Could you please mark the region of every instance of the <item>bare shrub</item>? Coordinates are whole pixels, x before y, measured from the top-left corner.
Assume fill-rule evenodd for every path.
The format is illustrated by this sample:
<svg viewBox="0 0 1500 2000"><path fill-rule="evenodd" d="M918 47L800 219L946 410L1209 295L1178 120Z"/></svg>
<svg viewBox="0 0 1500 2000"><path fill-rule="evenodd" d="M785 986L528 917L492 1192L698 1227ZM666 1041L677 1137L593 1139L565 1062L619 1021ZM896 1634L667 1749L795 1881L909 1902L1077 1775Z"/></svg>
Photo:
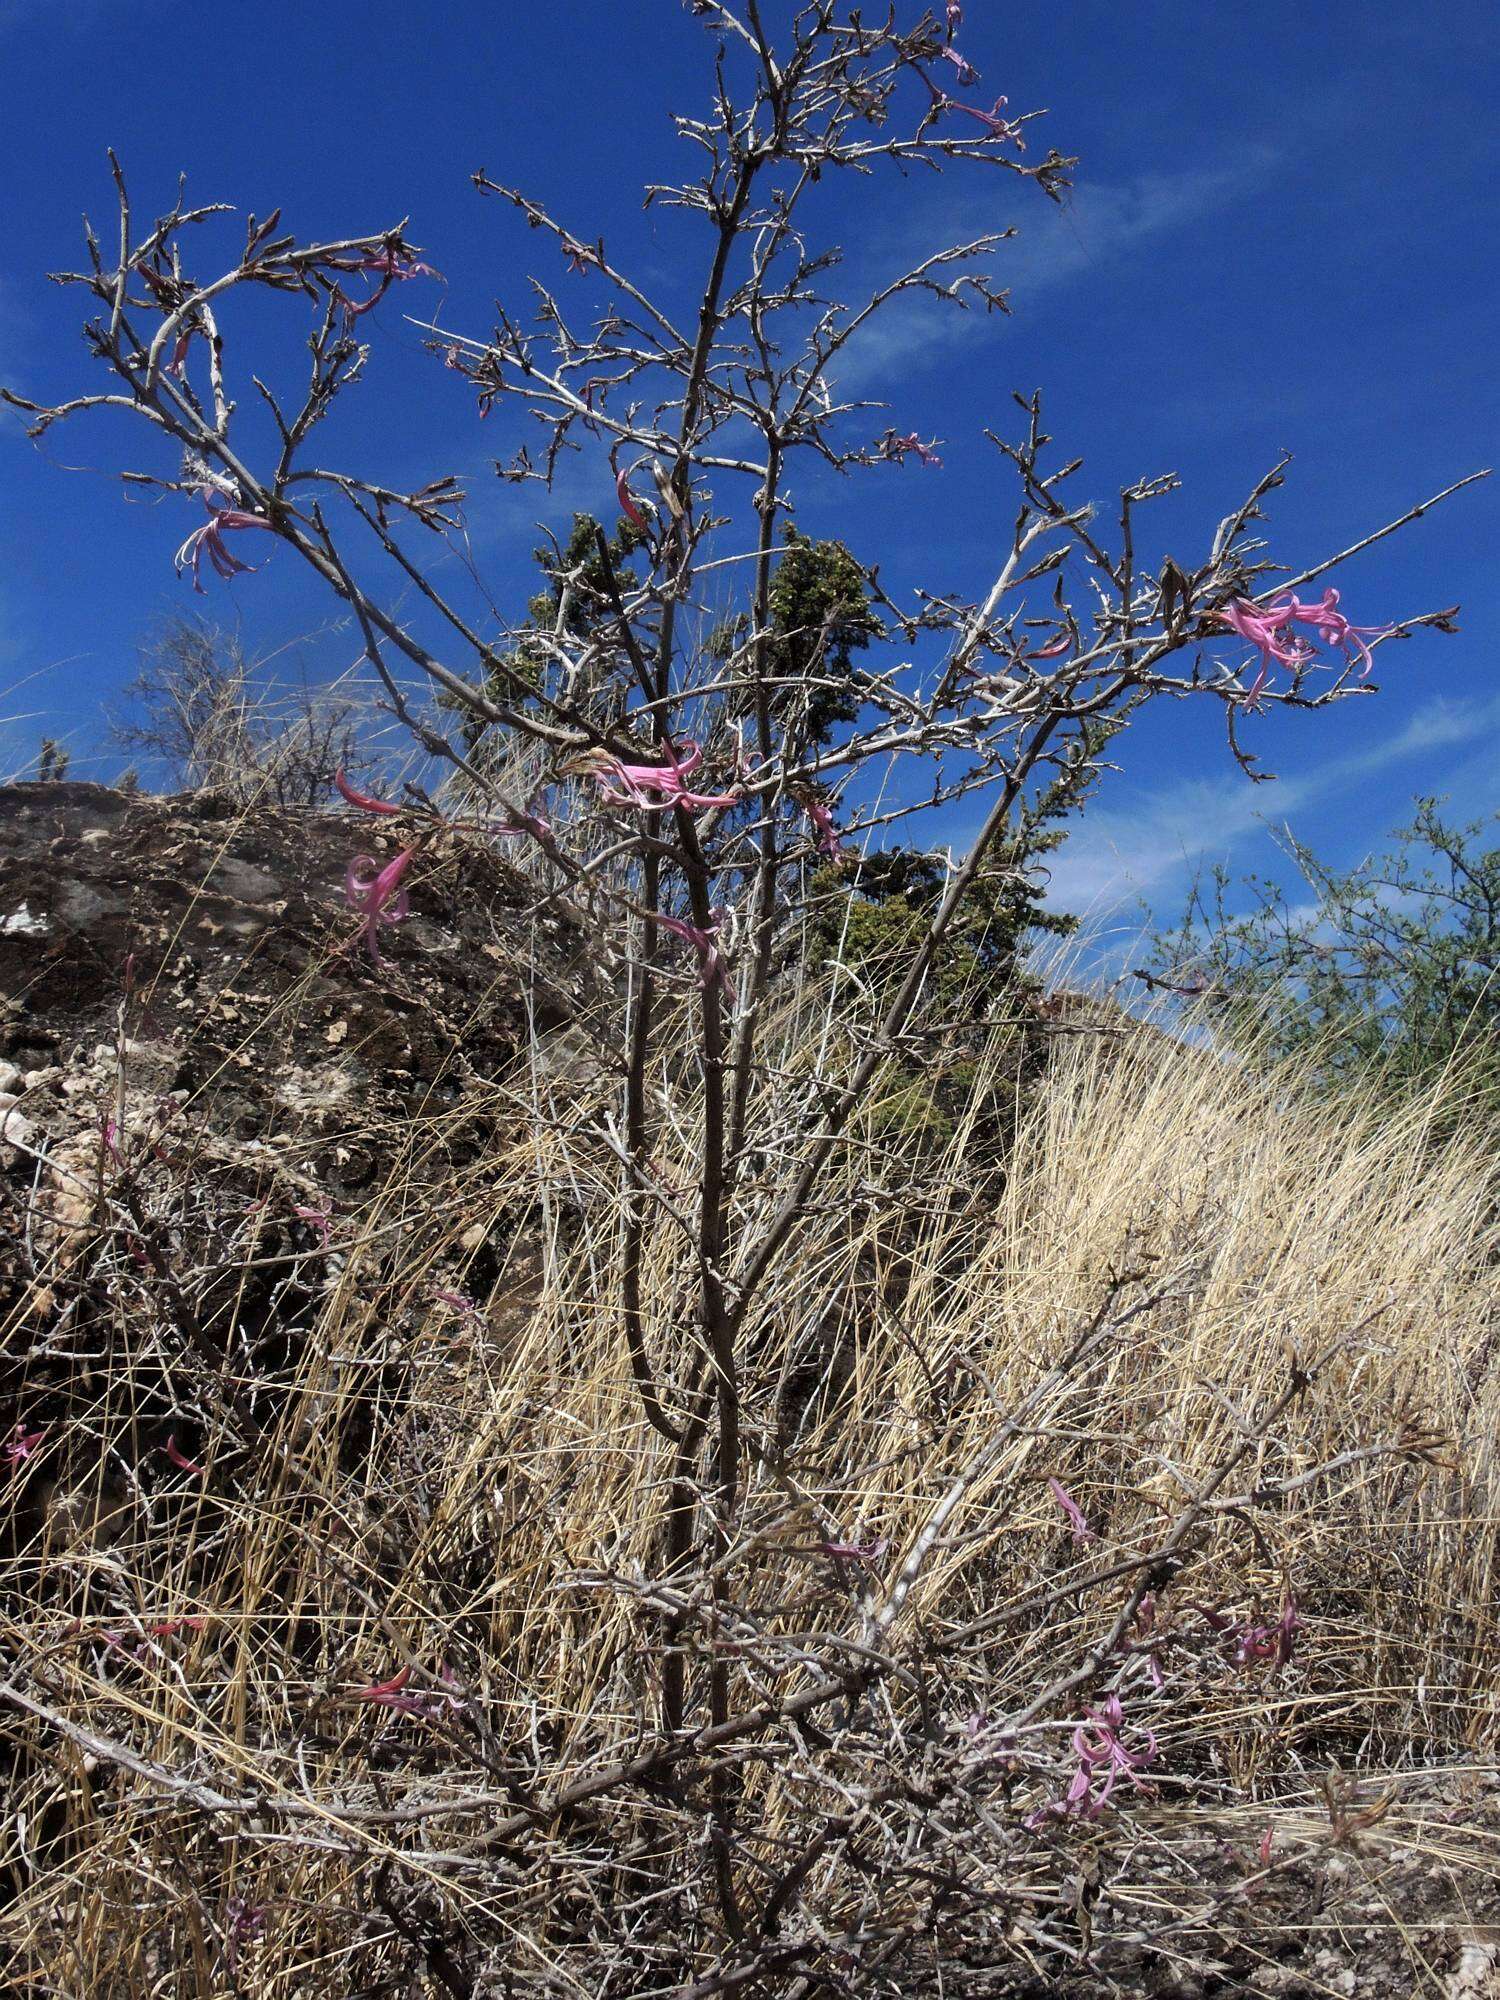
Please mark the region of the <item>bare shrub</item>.
<svg viewBox="0 0 1500 2000"><path fill-rule="evenodd" d="M1346 1742L1352 1687L1363 1744L1411 1710L1388 1668L1425 1643L1385 1577L1359 1591L1330 1486L1412 1524L1401 1580L1448 1559L1440 1735L1476 1718L1466 1646L1489 1626L1470 1551L1491 1548L1487 1501L1466 1502L1442 1439L1470 1427L1492 1305L1489 1163L1458 1151L1416 1180L1402 1125L1308 1120L1245 1077L1165 1044L1112 1076L1064 1063L1022 1125L1003 1191L976 1188L968 1146L1009 1071L1011 1041L989 1044L945 1125L912 1112L955 1023L949 949L1050 781L1074 785L1157 699L1215 708L1247 773L1246 717L1368 693L1374 649L1453 619L1442 607L1355 627L1320 583L1340 555L1278 567L1260 533L1281 460L1176 562L1146 541L1165 474L1092 505L1030 396L997 449L1005 523L989 577L892 600L866 568L870 614L902 655L885 667L846 639L850 593L788 630L785 526L802 468L918 480L935 446L840 390L845 353L894 301L1000 311L992 235L942 249L840 305L810 199L829 176L983 166L1056 200L1071 164L975 88L955 26L807 6L772 43L758 6L694 0L715 55L707 115L677 120L697 177L652 192L694 286L655 297L598 241L480 173L558 260L526 326L504 309L488 336L424 321L434 358L517 431L507 476L532 482L577 452L634 533L560 548L547 610L498 635L467 594L476 573L454 478L402 491L305 447L333 401L363 384L383 313L435 275L402 229L309 244L256 217L213 276L194 275L220 210L177 202L143 231L116 168L121 248L76 274L109 387L33 413L35 429L124 402L163 455L129 473L191 504L178 569L233 580L273 542L315 572L352 615L388 710L454 784L445 799L340 785L363 828L347 886L377 979L402 980L409 885L461 841L506 848L535 885L535 919L575 925L602 976L563 1048L538 1037L526 1074L498 1080L517 1134L460 1185L410 1176L438 1156L428 1116L397 1136L405 1164L371 1203L312 1213L292 1256L326 1285L315 1333L276 1377L204 1337L193 1299L263 1253L151 1148L90 1163L91 1337L115 1342L76 1425L108 1452L136 1353L173 1384L205 1442L137 1544L100 1564L41 1539L20 1558L48 1633L3 1692L25 1746L120 1773L107 1818L64 1802L54 1849L22 1895L21 1933L105 1987L142 1992L177 1968L286 1984L336 1959L349 1990L564 1993L982 1993L1110 1943L1211 1963L1239 1889L1153 1875L1143 1855L1189 1856L1190 1829L1242 1833L1270 1767L1306 1808L1300 1757ZM918 908L899 967L874 979L835 946L833 985L799 950L844 847L967 800L979 830ZM309 323L312 381L287 390L239 361L234 310L242 287L272 290ZM260 452L228 384L243 365L277 426ZM87 1879L82 1944L61 1942L56 1876ZM1329 1800L1340 1840L1368 1824L1342 1790ZM100 1624L118 1583L140 1625ZM124 1935L102 1913L151 1912Z"/></svg>
<svg viewBox="0 0 1500 2000"><path fill-rule="evenodd" d="M219 791L237 805L319 806L327 800L339 769L359 771L365 761L358 740L363 703L351 692L302 684L284 692L266 687L235 636L198 619L171 618L143 650L138 673L124 693L138 715L116 719L112 732L118 745L161 766L174 786Z"/></svg>

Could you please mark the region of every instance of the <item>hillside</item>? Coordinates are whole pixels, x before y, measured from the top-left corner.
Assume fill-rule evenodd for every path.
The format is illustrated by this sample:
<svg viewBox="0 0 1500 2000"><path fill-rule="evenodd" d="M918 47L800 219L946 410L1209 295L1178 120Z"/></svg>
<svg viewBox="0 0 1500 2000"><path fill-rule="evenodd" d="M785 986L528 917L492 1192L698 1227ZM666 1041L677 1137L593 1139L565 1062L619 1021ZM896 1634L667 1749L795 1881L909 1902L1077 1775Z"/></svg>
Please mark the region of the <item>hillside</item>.
<svg viewBox="0 0 1500 2000"><path fill-rule="evenodd" d="M346 814L233 813L210 796L162 801L68 783L0 791L5 1430L10 1523L0 1584L0 1733L10 1786L0 1923L18 1990L75 1994L837 1994L857 1967L866 1991L929 1995L1488 1995L1500 1990L1494 1682L1499 1290L1494 1167L1481 1141L1433 1144L1422 1105L1317 1104L1075 997L1039 1009L1050 1050L1016 1095L1014 1035L981 1045L964 1071L967 1105L930 1127L872 1103L747 1343L744 1541L700 1568L663 1559L672 1458L645 1418L620 1335L613 1065L592 1004L609 979L530 878L443 832L425 845L411 912L371 963L341 889L350 852L379 838ZM646 1321L658 1355L684 1327L676 1188L692 1169L692 1133L664 1126L652 1164L666 1198L648 1246ZM728 1959L705 1942L703 1825L732 1784L732 1821L763 1899ZM676 1649L691 1691L732 1662L731 1760L704 1765L708 1727L664 1728L638 1667ZM1084 1812L1066 1788L1102 1761L1115 1775Z"/></svg>

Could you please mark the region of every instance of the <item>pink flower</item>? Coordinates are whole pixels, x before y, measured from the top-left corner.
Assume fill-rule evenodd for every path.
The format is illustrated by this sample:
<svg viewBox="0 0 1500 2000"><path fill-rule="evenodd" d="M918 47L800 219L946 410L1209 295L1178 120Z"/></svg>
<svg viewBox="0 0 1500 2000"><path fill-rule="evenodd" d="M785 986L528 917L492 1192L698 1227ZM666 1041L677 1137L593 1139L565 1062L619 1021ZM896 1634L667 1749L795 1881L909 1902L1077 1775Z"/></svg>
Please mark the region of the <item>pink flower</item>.
<svg viewBox="0 0 1500 2000"><path fill-rule="evenodd" d="M456 1695L420 1694L406 1692L412 1669L408 1667L399 1671L388 1680L356 1691L355 1699L374 1705L387 1707L395 1712L419 1716L427 1720L434 1720L446 1711L461 1709L462 1703ZM454 1676L446 1669L441 1678L450 1685L454 1684Z"/></svg>
<svg viewBox="0 0 1500 2000"><path fill-rule="evenodd" d="M1271 1861L1274 1838L1274 1824L1268 1824L1264 1830L1258 1848L1258 1859L1262 1867L1269 1866Z"/></svg>
<svg viewBox="0 0 1500 2000"><path fill-rule="evenodd" d="M902 464L908 455L914 454L923 466L941 467L942 461L935 449L935 440L929 444L924 444L915 433L900 435L889 430L882 441L883 456Z"/></svg>
<svg viewBox="0 0 1500 2000"><path fill-rule="evenodd" d="M1120 1698L1111 1694L1098 1710L1085 1710L1087 1720L1073 1731L1072 1748L1079 1761L1064 1797L1035 1809L1023 1822L1034 1831L1053 1818L1096 1819L1102 1815L1121 1779L1138 1789L1142 1786L1137 1772L1157 1759L1158 1751L1154 1734L1147 1730L1142 1748L1130 1751L1120 1737L1125 1724Z"/></svg>
<svg viewBox="0 0 1500 2000"><path fill-rule="evenodd" d="M175 1434L170 1434L164 1448L165 1454L174 1467L186 1474L198 1477L204 1476L204 1467L186 1456L177 1445Z"/></svg>
<svg viewBox="0 0 1500 2000"><path fill-rule="evenodd" d="M368 855L357 855L347 866L345 882L346 896L351 906L365 916L362 930L371 960L376 966L382 962L379 947L379 929L402 921L409 913L409 898L402 882L416 850L408 847L382 867Z"/></svg>
<svg viewBox="0 0 1500 2000"><path fill-rule="evenodd" d="M4 1454L11 1463L18 1465L27 1461L33 1456L47 1434L44 1426L28 1433L23 1422L18 1422L4 1448Z"/></svg>
<svg viewBox="0 0 1500 2000"><path fill-rule="evenodd" d="M401 1669L386 1681L372 1684L356 1692L356 1699L380 1705L390 1705L405 1688L410 1679L412 1670L409 1666Z"/></svg>
<svg viewBox="0 0 1500 2000"><path fill-rule="evenodd" d="M385 294L392 282L404 282L420 276L438 278L442 275L429 266L413 258L409 253L397 251L394 246L388 246L383 252L365 254L351 261L337 260L335 267L342 270L369 271L378 273L379 281L374 290L362 301L355 303L339 292L346 323L350 323L373 308Z"/></svg>
<svg viewBox="0 0 1500 2000"><path fill-rule="evenodd" d="M675 808L692 811L731 806L738 802L739 793L712 795L697 793L688 788L684 780L702 763L702 752L697 742L690 739L684 743L681 756L667 744L668 763L664 765L607 760L595 774L602 796L611 804L652 812Z"/></svg>
<svg viewBox="0 0 1500 2000"><path fill-rule="evenodd" d="M984 126L990 136L1014 144L1018 151L1025 151L1025 140L1020 128L1002 115L1009 98L1003 95L997 98L989 111L947 96L933 85L930 79L924 78L933 97L935 111L940 114L947 111L961 112Z"/></svg>
<svg viewBox="0 0 1500 2000"><path fill-rule="evenodd" d="M961 0L946 0L946 23L947 31L951 34L956 32L962 25L963 14Z"/></svg>
<svg viewBox="0 0 1500 2000"><path fill-rule="evenodd" d="M1274 664L1298 670L1311 658L1311 648L1289 631L1293 619L1288 612L1259 606L1250 600L1236 599L1220 608L1218 617L1256 650L1259 660L1256 676L1244 699L1247 705L1254 705Z"/></svg>
<svg viewBox="0 0 1500 2000"><path fill-rule="evenodd" d="M420 276L440 278L441 274L425 263L415 260L409 252L399 251L393 246L388 246L384 251L367 253L341 268L376 271L388 280L404 281Z"/></svg>
<svg viewBox="0 0 1500 2000"><path fill-rule="evenodd" d="M883 1536L867 1543L856 1543L845 1541L824 1541L817 1544L818 1553L834 1558L859 1562L866 1565L873 1565L886 1553L890 1545L889 1538Z"/></svg>
<svg viewBox="0 0 1500 2000"><path fill-rule="evenodd" d="M144 1629L147 1636L153 1638L172 1637L180 1631L199 1633L206 1629L207 1621L204 1617L196 1615L185 1615L148 1624Z"/></svg>
<svg viewBox="0 0 1500 2000"><path fill-rule="evenodd" d="M1289 1592L1284 1599L1281 1616L1274 1626L1248 1625L1235 1634L1234 1660L1240 1664L1269 1659L1279 1667L1291 1659L1300 1622L1294 1598Z"/></svg>
<svg viewBox="0 0 1500 2000"><path fill-rule="evenodd" d="M1061 657L1070 650L1072 643L1071 635L1064 633L1044 646L1032 650L1026 657L1035 660L1043 660Z"/></svg>
<svg viewBox="0 0 1500 2000"><path fill-rule="evenodd" d="M435 1299L482 1326L484 1322L483 1316L473 1298L456 1290L434 1287L432 1295Z"/></svg>
<svg viewBox="0 0 1500 2000"><path fill-rule="evenodd" d="M804 808L817 833L817 850L831 861L838 861L843 853L835 824L829 806L814 798L807 798Z"/></svg>
<svg viewBox="0 0 1500 2000"><path fill-rule="evenodd" d="M619 470L616 479L616 489L621 509L634 526L644 531L648 528L648 522L634 498L628 485L628 472Z"/></svg>
<svg viewBox="0 0 1500 2000"><path fill-rule="evenodd" d="M223 538L226 533L255 529L270 531L271 523L262 516L228 505L207 486L200 490L210 520L188 536L176 553L173 563L179 576L189 565L193 571L194 589L202 595L201 562L205 551L216 574L227 581L241 573L252 573L258 566L241 562L225 547Z"/></svg>
<svg viewBox="0 0 1500 2000"><path fill-rule="evenodd" d="M1260 661L1255 679L1243 698L1247 705L1254 705L1274 664L1296 671L1302 671L1315 657L1315 646L1292 629L1299 624L1308 628L1326 645L1339 647L1348 662L1361 661L1361 678L1367 676L1374 664L1368 641L1389 635L1394 626L1355 627L1338 608L1339 591L1329 588L1317 603L1304 603L1293 594L1284 594L1263 606L1247 599L1235 599L1219 609L1218 618L1255 648Z"/></svg>
<svg viewBox="0 0 1500 2000"><path fill-rule="evenodd" d="M1367 640L1386 637L1396 628L1392 626L1356 627L1337 608L1341 593L1330 586L1317 604L1303 604L1293 593L1274 600L1269 610L1306 626L1317 633L1324 644L1339 647L1351 663L1356 657L1362 661L1361 678L1366 678L1374 665Z"/></svg>
<svg viewBox="0 0 1500 2000"><path fill-rule="evenodd" d="M328 1246L331 1228L331 1217L326 1208L294 1204L292 1213L299 1219L309 1224L318 1236L320 1246L326 1250Z"/></svg>
<svg viewBox="0 0 1500 2000"><path fill-rule="evenodd" d="M957 69L960 83L964 85L972 84L980 80L979 73L960 52L950 46L944 46L940 52L941 56Z"/></svg>
<svg viewBox="0 0 1500 2000"><path fill-rule="evenodd" d="M376 814L390 815L398 813L401 809L399 805L380 800L355 788L340 768L335 775L335 787L346 802L364 811Z"/></svg>
<svg viewBox="0 0 1500 2000"><path fill-rule="evenodd" d="M225 1959L227 1967L232 1974L236 1967L241 1946L260 1938L264 1930L267 1905L250 1903L245 1897L236 1895L229 1898L225 1906Z"/></svg>
<svg viewBox="0 0 1500 2000"><path fill-rule="evenodd" d="M736 997L726 963L717 946L717 922L705 930L681 919L659 913L654 921L693 946L699 958L698 985L703 991L716 984L720 987L732 1005Z"/></svg>
<svg viewBox="0 0 1500 2000"><path fill-rule="evenodd" d="M1082 1545L1098 1540L1098 1535L1092 1528L1084 1515L1065 1487L1055 1478L1049 1477L1046 1483L1051 1494L1069 1523L1075 1543Z"/></svg>

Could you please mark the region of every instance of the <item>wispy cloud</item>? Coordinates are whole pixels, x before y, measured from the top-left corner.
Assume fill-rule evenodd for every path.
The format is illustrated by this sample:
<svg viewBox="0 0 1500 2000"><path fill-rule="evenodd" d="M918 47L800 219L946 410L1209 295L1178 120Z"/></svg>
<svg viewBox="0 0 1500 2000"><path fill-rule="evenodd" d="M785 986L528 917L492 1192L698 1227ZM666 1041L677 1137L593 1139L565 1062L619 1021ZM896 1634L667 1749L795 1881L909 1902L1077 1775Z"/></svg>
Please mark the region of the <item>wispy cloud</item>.
<svg viewBox="0 0 1500 2000"><path fill-rule="evenodd" d="M1282 161L1280 150L1264 143L1243 146L1232 159L1173 172L1150 170L1115 185L1080 181L1064 205L1038 204L1013 237L995 252L989 264L996 283L1009 289L1020 308L1088 273L1093 275L1152 244L1186 232L1264 186ZM842 393L851 394L903 364L944 354L956 344L980 338L994 319L980 307L963 310L926 292L900 297L852 341L836 372ZM974 212L948 210L941 225L956 240L972 239L987 226L987 218ZM883 244L882 254L914 264L932 245L925 235L922 246Z"/></svg>
<svg viewBox="0 0 1500 2000"><path fill-rule="evenodd" d="M1132 901L1153 901L1182 883L1205 860L1230 860L1247 839L1337 795L1416 755L1476 743L1500 726L1500 701L1435 701L1423 707L1399 730L1376 745L1263 788L1235 776L1176 785L1134 795L1129 801L1086 811L1050 866L1049 902L1076 913L1092 926L1106 922Z"/></svg>
<svg viewBox="0 0 1500 2000"><path fill-rule="evenodd" d="M1023 229L1006 252L1004 278L1019 291L1032 296L1132 253L1147 244L1204 221L1263 186L1281 162L1279 149L1263 144L1244 147L1232 160L1179 172L1148 171L1115 186L1081 182L1065 207L1044 209L1038 221Z"/></svg>

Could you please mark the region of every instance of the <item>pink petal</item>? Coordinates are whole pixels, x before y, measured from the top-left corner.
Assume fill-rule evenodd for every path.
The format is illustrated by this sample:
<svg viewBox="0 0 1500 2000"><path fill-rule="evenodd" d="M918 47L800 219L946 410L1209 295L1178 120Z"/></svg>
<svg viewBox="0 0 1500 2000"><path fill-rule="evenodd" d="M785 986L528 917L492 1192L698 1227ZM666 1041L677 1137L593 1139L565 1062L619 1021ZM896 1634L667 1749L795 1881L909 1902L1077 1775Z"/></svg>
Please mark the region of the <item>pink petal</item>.
<svg viewBox="0 0 1500 2000"><path fill-rule="evenodd" d="M648 523L629 489L627 473L622 470L617 474L616 487L617 495L623 512L633 525L642 530L647 530Z"/></svg>
<svg viewBox="0 0 1500 2000"><path fill-rule="evenodd" d="M368 812L387 815L399 813L401 809L399 805L380 800L355 788L341 769L335 775L335 787L346 802Z"/></svg>
<svg viewBox="0 0 1500 2000"><path fill-rule="evenodd" d="M165 1454L177 1469L187 1474L200 1477L204 1475L204 1467L184 1455L176 1443L175 1434L170 1434L164 1448Z"/></svg>

